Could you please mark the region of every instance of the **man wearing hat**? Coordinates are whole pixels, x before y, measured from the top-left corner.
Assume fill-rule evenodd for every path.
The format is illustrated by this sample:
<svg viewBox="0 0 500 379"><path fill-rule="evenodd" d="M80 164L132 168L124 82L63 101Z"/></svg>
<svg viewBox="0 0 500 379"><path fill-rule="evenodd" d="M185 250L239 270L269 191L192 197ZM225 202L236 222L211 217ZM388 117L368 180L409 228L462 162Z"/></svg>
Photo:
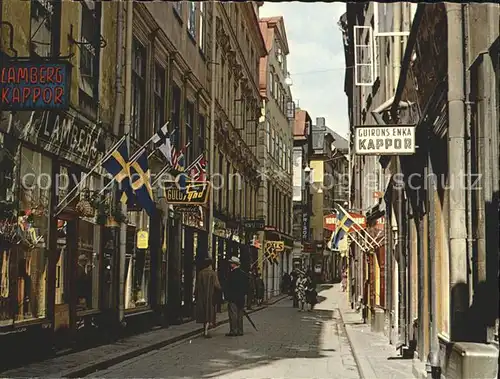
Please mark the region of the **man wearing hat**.
<svg viewBox="0 0 500 379"><path fill-rule="evenodd" d="M234 256L229 259L230 268L230 272L227 278L224 291L225 297L228 302L228 311L230 331L226 336L243 336L243 318L244 314L243 311L245 303L245 297L248 291L248 277L240 268L240 259Z"/></svg>

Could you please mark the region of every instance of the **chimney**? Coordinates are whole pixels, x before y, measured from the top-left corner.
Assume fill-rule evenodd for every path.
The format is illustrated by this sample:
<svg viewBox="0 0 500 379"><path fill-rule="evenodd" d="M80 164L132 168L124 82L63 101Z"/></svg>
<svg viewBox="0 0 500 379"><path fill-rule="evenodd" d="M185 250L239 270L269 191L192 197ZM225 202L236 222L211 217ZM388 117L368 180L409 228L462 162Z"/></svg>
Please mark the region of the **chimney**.
<svg viewBox="0 0 500 379"><path fill-rule="evenodd" d="M316 120L316 126L320 128L326 127L325 126L325 117L317 117Z"/></svg>

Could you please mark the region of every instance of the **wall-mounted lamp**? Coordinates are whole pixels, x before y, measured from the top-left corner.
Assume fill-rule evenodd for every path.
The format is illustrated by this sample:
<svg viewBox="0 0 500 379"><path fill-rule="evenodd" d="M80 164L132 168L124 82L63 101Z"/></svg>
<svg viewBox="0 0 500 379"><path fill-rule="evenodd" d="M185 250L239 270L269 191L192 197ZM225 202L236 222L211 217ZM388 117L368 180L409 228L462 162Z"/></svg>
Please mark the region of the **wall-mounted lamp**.
<svg viewBox="0 0 500 379"><path fill-rule="evenodd" d="M304 169L304 172L309 173L311 170L312 169L308 166L307 165Z"/></svg>
<svg viewBox="0 0 500 379"><path fill-rule="evenodd" d="M290 76L290 74L291 73L287 72L287 75L285 79L285 84L288 86L292 86L293 84L293 82Z"/></svg>
<svg viewBox="0 0 500 379"><path fill-rule="evenodd" d="M320 187L317 192L318 194L322 194L323 192L323 191Z"/></svg>

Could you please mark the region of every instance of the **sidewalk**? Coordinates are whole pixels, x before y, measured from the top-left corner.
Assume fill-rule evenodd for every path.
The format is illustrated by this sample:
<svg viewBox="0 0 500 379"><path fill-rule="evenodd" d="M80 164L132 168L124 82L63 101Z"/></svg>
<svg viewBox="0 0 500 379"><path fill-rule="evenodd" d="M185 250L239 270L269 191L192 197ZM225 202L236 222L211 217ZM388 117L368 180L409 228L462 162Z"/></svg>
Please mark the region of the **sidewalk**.
<svg viewBox="0 0 500 379"><path fill-rule="evenodd" d="M363 323L362 315L352 310L349 303L345 292L341 292L339 284L336 284L333 289L336 293L337 304L342 318L351 347L354 356L362 379L414 379L413 366L412 359L404 359L399 355L394 346L389 344L389 341L383 334L371 332L371 326Z"/></svg>
<svg viewBox="0 0 500 379"><path fill-rule="evenodd" d="M55 378L82 377L135 357L191 337L195 337L203 332L202 326L193 321L181 325L155 330L125 338L112 344L99 346L86 350L57 357L0 373L0 377L7 377L30 378L34 377ZM285 294L269 300L266 305L249 310L249 314L259 311L287 297ZM227 323L229 318L225 312L218 314L217 326Z"/></svg>

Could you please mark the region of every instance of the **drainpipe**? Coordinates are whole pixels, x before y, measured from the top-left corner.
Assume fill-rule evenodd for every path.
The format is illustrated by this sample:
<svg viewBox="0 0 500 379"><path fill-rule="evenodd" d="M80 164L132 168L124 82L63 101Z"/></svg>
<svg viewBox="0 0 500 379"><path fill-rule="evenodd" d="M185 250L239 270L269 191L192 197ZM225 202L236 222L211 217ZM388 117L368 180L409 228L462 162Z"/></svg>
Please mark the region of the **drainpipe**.
<svg viewBox="0 0 500 379"><path fill-rule="evenodd" d="M131 117L132 95L131 91L132 71L132 52L133 30L133 2L131 1L127 3L126 13L127 17L126 22L126 37L125 41L126 47L125 72L125 99L124 122L124 132L127 137L126 139L129 153L130 151L130 137L129 137L131 122ZM125 302L125 272L126 250L127 224L122 223L120 228L119 271L119 283L120 287L118 292L119 294L119 321L125 326L124 318ZM127 205L122 203L122 212L127 215Z"/></svg>
<svg viewBox="0 0 500 379"><path fill-rule="evenodd" d="M448 227L449 239L450 285L450 339L457 342L462 338L465 327L463 323L465 314L468 308L467 267L467 239L466 216L466 198L462 183L465 166L464 150L465 144L465 113L464 90L464 60L463 9L461 4L446 3L448 34L448 111L449 115L448 132L448 176L452 184L448 190L449 206L449 223Z"/></svg>
<svg viewBox="0 0 500 379"><path fill-rule="evenodd" d="M470 70L466 70L464 73L464 97L468 100L464 103L467 105L466 112L466 129L465 133L466 137L466 155L465 159L466 165L466 170L467 174L465 178L466 191L467 225L467 252L468 276L469 306L471 306L473 301L472 297L474 292L474 278L473 235L473 216L472 212L473 208L473 198L471 189L472 159L472 122L470 108L471 103L470 100L471 87ZM465 7L463 15L464 39L464 47L463 45L464 56L469 63L469 56L467 46L469 32L468 21L468 7Z"/></svg>
<svg viewBox="0 0 500 379"><path fill-rule="evenodd" d="M432 162L430 149L427 152L427 163L428 173L426 178L428 191L428 228L429 250L428 258L429 266L429 271L428 280L430 292L429 294L431 306L430 325L430 351L428 355L426 365L427 379L440 379L440 369L439 346L437 320L438 304L437 291L438 291L436 279L439 275L436 258L436 239L435 198L437 189ZM429 127L428 136L429 139L434 138L431 127ZM427 146L431 147L431 141L428 141ZM419 333L419 337L423 338L423 333ZM419 325L419 330L422 328ZM421 237L423 240L423 233Z"/></svg>

